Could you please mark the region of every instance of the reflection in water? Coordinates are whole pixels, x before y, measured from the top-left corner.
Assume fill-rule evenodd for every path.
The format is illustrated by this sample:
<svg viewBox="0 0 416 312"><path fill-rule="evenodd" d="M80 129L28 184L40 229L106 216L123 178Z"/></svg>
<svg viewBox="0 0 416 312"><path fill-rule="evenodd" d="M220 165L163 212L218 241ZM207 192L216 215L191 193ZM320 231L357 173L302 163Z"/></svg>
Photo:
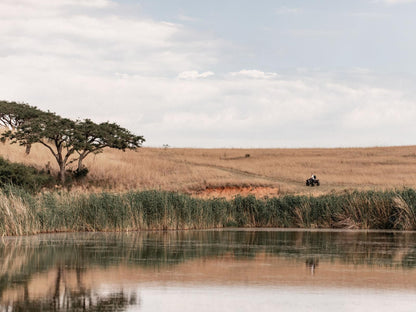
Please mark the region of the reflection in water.
<svg viewBox="0 0 416 312"><path fill-rule="evenodd" d="M56 266L56 277L45 288L41 297L36 296L33 299L30 295L28 284L29 280L22 281L23 295L17 300L12 300L8 299L2 300L1 304L2 310L7 311L124 311L127 306L139 306L135 293L128 295L122 290L108 294L104 296L94 292L89 288L84 286L82 280L82 276L85 270L78 268L75 269L76 285L71 285L67 278L72 272L64 268L61 263Z"/></svg>
<svg viewBox="0 0 416 312"><path fill-rule="evenodd" d="M416 265L416 233L380 232L241 231L183 231L179 232L110 233L42 235L32 237L4 238L0 246L0 307L2 311L123 311L133 306L140 310L142 300L137 291L137 284L168 285L172 282L203 284L209 282L219 285L230 283L238 284L281 285L317 285L340 284L329 272L340 274L339 270L350 270L342 276L343 281L356 279L358 274L361 280L377 281L377 275L380 281L395 274L413 277ZM313 280L305 280L304 274L305 266ZM394 285L400 288L400 281Z"/></svg>
<svg viewBox="0 0 416 312"><path fill-rule="evenodd" d="M54 297L47 297L40 299L33 299L25 297L22 300L16 301L10 304L4 302L4 310L7 311L125 311L128 305L135 305L135 300L129 301L123 292L111 294L111 295L105 298L101 298L98 296L92 296L91 293L84 294L68 292L65 291L63 297L52 296Z"/></svg>
<svg viewBox="0 0 416 312"><path fill-rule="evenodd" d="M319 263L319 258L315 257L311 257L313 258L307 258L306 261L306 265L309 269L310 267L311 274L313 275L315 274L315 270Z"/></svg>

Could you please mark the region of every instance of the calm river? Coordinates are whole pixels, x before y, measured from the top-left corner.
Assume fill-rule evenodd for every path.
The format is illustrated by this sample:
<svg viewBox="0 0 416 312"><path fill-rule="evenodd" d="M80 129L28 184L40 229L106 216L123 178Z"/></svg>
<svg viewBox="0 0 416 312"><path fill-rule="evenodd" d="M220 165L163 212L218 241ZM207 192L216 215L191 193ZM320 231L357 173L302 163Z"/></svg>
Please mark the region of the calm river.
<svg viewBox="0 0 416 312"><path fill-rule="evenodd" d="M216 231L149 232L135 233L90 233L43 235L15 238L2 238L0 244L0 311L244 311L378 311L416 311L416 233L272 230L224 230Z"/></svg>

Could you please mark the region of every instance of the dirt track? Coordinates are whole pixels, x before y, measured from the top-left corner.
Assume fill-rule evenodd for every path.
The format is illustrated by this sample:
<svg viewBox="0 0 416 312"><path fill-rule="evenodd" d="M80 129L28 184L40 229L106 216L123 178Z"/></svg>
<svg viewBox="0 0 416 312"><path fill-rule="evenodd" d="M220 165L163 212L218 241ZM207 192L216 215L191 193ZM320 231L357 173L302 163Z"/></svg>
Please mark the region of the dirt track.
<svg viewBox="0 0 416 312"><path fill-rule="evenodd" d="M235 168L205 163L200 163L183 160L173 159L171 158L170 160L188 165L213 169L227 172L239 177L252 178L265 181L265 185L243 186L232 186L212 187L208 187L204 190L198 191L191 194L202 198L219 197L231 198L237 195L245 196L249 195L253 195L257 197L269 197L281 195L281 186L285 186L285 188L304 188L304 192L301 194L314 195L319 195L333 191L337 191L353 187L353 184L328 185L324 185L312 187L307 187L304 181L298 181L294 179L282 178L277 178L241 170Z"/></svg>

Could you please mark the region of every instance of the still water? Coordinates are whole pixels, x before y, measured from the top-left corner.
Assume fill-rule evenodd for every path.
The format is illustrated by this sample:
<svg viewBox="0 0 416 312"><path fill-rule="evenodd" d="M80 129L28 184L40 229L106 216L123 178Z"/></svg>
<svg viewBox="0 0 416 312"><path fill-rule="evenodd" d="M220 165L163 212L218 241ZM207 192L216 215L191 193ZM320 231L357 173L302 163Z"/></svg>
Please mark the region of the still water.
<svg viewBox="0 0 416 312"><path fill-rule="evenodd" d="M376 232L245 230L148 232L134 233L91 233L40 235L31 237L3 238L0 242L0 311L245 311L399 311L416 311L416 233Z"/></svg>

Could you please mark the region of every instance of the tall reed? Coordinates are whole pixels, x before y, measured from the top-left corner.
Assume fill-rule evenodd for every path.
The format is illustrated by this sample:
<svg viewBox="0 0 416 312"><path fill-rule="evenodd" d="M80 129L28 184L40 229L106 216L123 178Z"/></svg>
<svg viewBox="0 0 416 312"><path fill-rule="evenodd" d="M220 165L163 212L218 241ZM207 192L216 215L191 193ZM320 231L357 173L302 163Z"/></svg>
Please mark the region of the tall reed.
<svg viewBox="0 0 416 312"><path fill-rule="evenodd" d="M238 196L231 200L221 199L199 199L178 193L159 191L130 192L119 194L106 193L94 194L63 192L54 192L35 195L12 187L0 192L0 234L5 235L23 235L42 232L69 231L118 231L195 229L229 227L274 227L378 229L416 230L416 190L406 189L390 191L348 192L341 194L331 194L318 197L300 196L286 196L279 198L257 199L253 196L243 197Z"/></svg>

